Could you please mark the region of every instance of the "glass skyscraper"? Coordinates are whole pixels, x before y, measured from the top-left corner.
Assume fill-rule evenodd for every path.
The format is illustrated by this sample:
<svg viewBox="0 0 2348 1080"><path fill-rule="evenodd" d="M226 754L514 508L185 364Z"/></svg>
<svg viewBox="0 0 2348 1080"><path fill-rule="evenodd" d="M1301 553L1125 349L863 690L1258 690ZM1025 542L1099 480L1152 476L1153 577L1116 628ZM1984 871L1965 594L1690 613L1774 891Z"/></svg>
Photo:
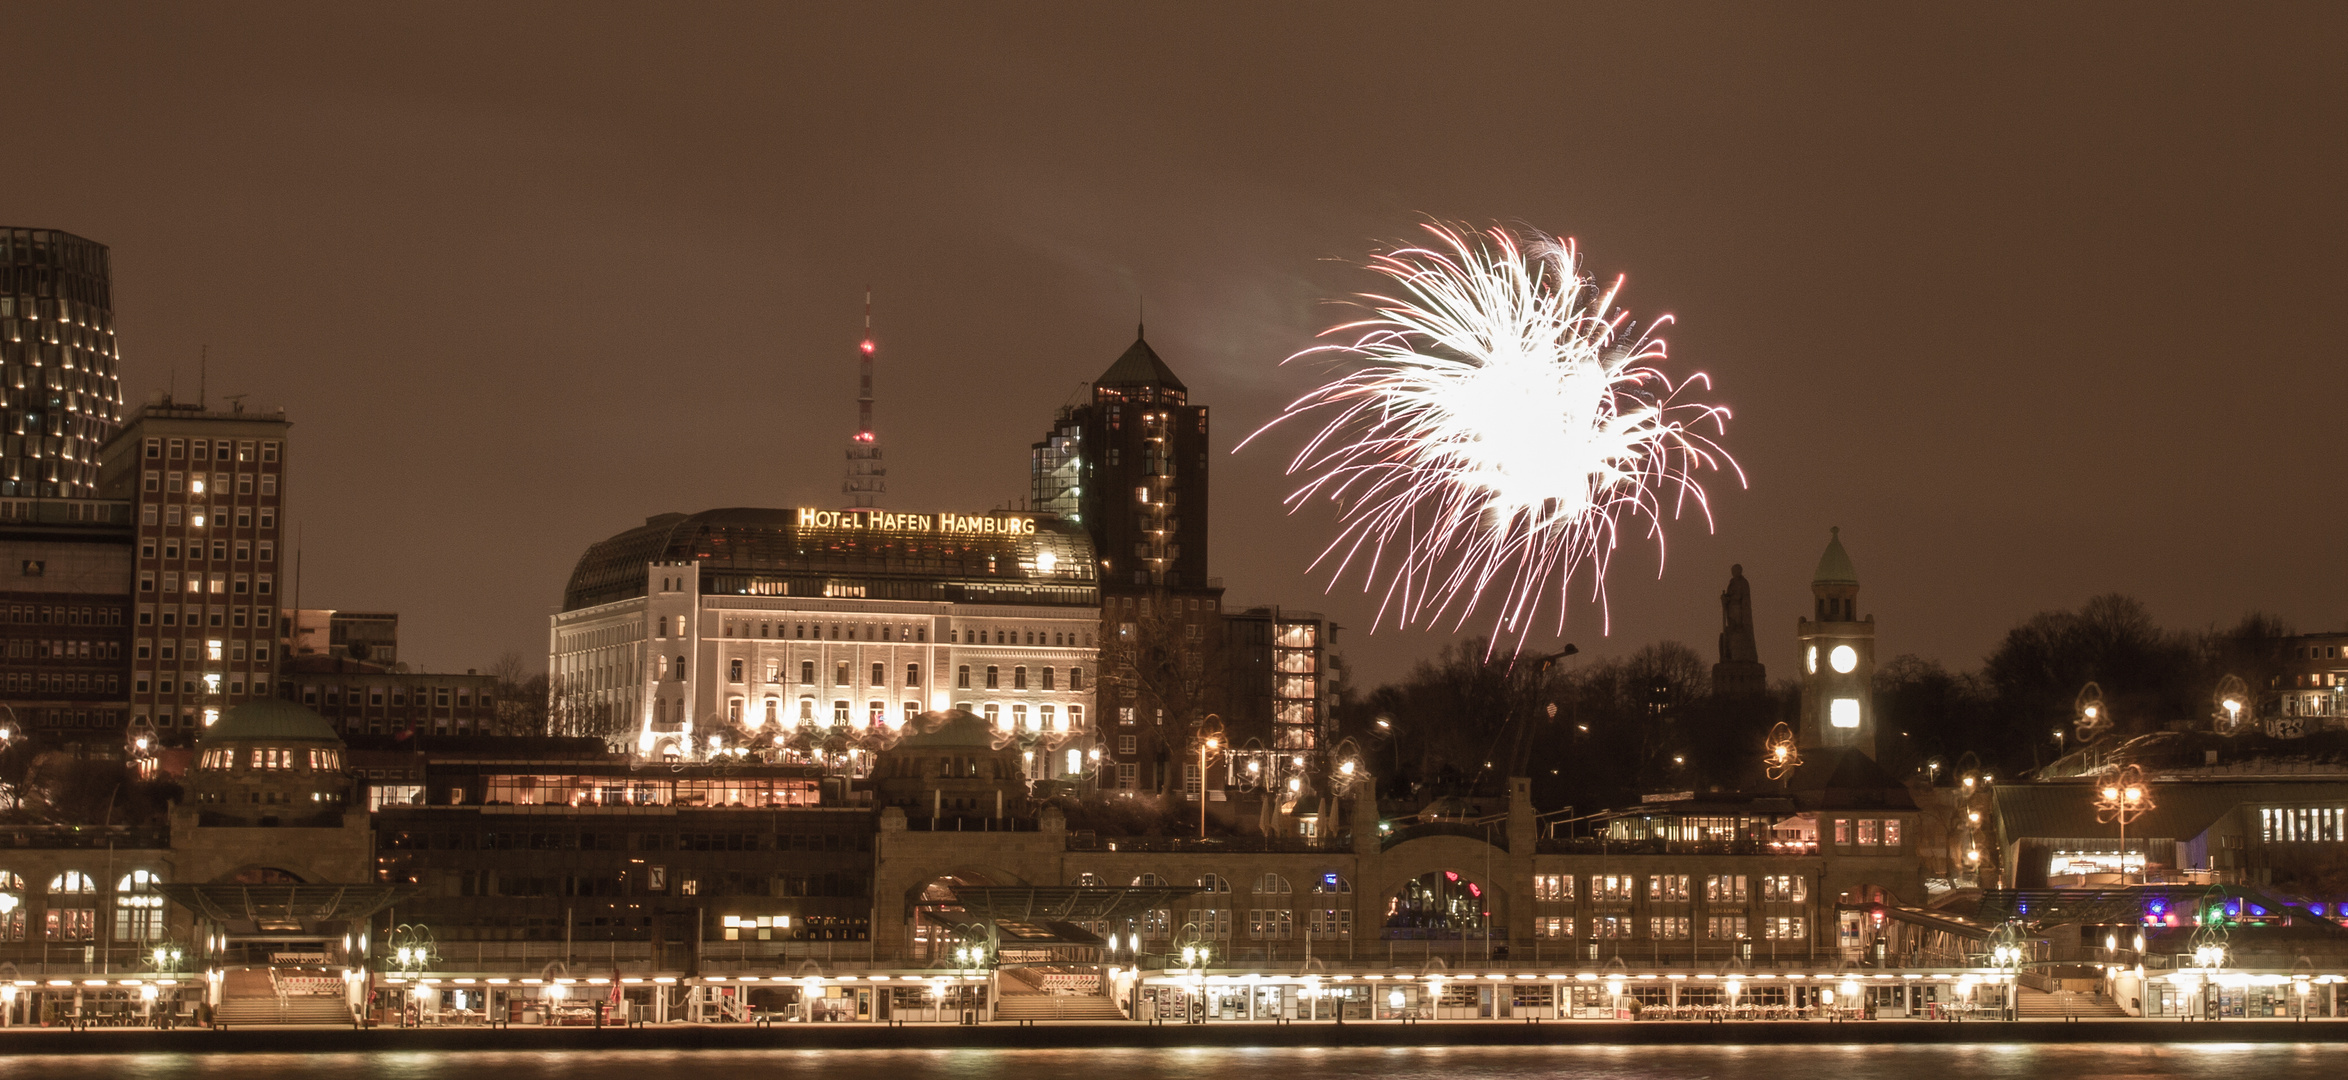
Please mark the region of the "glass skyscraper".
<svg viewBox="0 0 2348 1080"><path fill-rule="evenodd" d="M123 415L110 291L109 253L106 246L56 230L0 227L0 406L7 411L0 435L0 496L43 498L89 498L97 496L100 447L119 429Z"/></svg>

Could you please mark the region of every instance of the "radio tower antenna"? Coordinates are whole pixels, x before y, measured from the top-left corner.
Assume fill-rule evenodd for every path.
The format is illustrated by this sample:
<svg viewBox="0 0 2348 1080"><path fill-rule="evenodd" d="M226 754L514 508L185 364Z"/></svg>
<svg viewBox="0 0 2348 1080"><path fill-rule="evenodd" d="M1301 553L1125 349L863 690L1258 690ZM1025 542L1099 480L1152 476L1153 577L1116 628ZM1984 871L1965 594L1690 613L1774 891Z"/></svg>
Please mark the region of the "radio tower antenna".
<svg viewBox="0 0 2348 1080"><path fill-rule="evenodd" d="M885 469L873 422L875 344L872 325L872 288L868 285L865 295L864 333L859 349L858 428L846 451L847 470L842 489L850 509L874 508L885 491Z"/></svg>

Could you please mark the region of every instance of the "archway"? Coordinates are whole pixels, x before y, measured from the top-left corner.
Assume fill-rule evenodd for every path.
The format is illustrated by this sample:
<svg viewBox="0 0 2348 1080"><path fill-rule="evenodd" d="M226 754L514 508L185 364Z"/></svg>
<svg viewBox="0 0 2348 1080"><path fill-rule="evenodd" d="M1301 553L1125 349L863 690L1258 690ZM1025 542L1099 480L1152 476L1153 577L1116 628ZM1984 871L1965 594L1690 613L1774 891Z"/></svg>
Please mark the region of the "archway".
<svg viewBox="0 0 2348 1080"><path fill-rule="evenodd" d="M1384 936L1390 940L1453 941L1484 938L1494 925L1495 914L1490 892L1467 875L1453 870L1431 870L1407 881L1389 897L1384 919Z"/></svg>
<svg viewBox="0 0 2348 1080"><path fill-rule="evenodd" d="M962 887L986 887L998 884L991 876L966 868L930 879L909 891L906 936L912 958L935 964L944 963L959 940L949 927L964 922L965 911L955 897L955 889Z"/></svg>

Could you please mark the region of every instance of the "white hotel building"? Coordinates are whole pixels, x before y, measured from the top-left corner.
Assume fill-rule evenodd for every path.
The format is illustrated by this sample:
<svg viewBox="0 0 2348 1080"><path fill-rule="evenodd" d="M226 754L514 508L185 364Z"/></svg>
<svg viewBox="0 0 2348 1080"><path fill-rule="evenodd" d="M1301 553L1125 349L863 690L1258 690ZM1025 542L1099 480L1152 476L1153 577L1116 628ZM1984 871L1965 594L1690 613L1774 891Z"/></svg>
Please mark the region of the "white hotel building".
<svg viewBox="0 0 2348 1080"><path fill-rule="evenodd" d="M920 712L965 708L1034 747L1032 779L1061 778L1089 769L1100 605L1092 544L1082 528L1049 516L734 508L662 516L590 547L575 568L549 634L554 724L557 734L601 736L617 748L656 758L706 755L713 734L725 745L805 731L895 729Z"/></svg>

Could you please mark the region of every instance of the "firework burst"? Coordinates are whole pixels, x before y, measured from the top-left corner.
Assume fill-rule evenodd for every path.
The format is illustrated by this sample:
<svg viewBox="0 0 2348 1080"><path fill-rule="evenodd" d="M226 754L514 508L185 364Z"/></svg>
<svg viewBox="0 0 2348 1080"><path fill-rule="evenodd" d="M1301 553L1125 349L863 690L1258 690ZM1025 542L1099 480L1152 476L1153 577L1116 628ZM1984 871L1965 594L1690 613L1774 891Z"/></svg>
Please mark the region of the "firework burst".
<svg viewBox="0 0 2348 1080"><path fill-rule="evenodd" d="M1323 496L1338 506L1340 532L1312 566L1331 567L1332 585L1358 566L1367 592L1384 588L1378 622L1465 625L1478 609L1491 605L1496 636L1522 641L1553 598L1556 629L1563 629L1570 589L1585 571L1591 599L1606 611L1606 570L1625 528L1643 529L1662 551L1665 521L1692 510L1712 524L1698 470L1727 468L1743 481L1735 463L1699 426L1721 434L1728 409L1681 399L1710 381L1698 372L1676 383L1659 370L1666 344L1655 333L1668 317L1642 328L1615 306L1621 278L1602 288L1586 276L1572 241L1497 228L1476 232L1430 223L1431 243L1376 255L1367 268L1393 282L1393 292L1359 297L1370 317L1331 328L1320 336L1345 340L1295 354L1330 362L1337 375L1297 400L1249 440L1283 422L1314 415L1322 425L1288 465L1287 474L1307 478L1287 499L1291 512Z"/></svg>

